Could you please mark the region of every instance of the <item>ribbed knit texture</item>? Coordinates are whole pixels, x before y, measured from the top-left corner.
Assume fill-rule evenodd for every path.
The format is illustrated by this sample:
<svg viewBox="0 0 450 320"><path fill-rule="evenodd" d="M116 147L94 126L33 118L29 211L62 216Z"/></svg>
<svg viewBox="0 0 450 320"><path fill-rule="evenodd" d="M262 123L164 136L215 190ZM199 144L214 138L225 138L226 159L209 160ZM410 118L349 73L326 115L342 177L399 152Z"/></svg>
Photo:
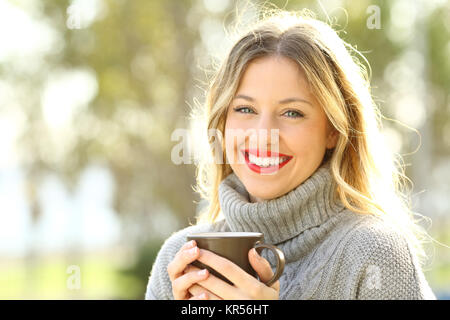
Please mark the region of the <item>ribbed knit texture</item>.
<svg viewBox="0 0 450 320"><path fill-rule="evenodd" d="M219 231L235 231L262 232L266 243L274 244L284 252L286 260L285 270L280 279L280 299L436 299L426 280L416 257L411 250L409 242L382 219L368 214L357 214L346 209L335 197L336 184L332 178L329 165L325 164L304 182L297 187L281 197L263 202L251 203L246 188L234 173L225 178L219 186L219 199L224 218L216 223L191 226L179 231L166 240L157 256L150 275L145 299L173 299L171 283L167 273L167 265L186 241L187 234L196 232ZM276 262L271 253L265 250L260 254L274 266Z"/></svg>

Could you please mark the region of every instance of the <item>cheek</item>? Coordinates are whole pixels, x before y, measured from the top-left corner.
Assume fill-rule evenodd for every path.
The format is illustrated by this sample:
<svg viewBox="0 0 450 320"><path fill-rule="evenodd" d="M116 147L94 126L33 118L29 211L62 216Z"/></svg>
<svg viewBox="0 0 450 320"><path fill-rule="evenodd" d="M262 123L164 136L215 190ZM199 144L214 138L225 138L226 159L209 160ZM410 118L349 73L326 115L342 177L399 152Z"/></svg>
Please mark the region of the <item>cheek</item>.
<svg viewBox="0 0 450 320"><path fill-rule="evenodd" d="M319 156L326 148L326 135L325 128L317 124L313 124L309 125L304 124L289 129L284 131L283 139L288 148L298 155L302 155L309 156L316 154Z"/></svg>
<svg viewBox="0 0 450 320"><path fill-rule="evenodd" d="M241 119L233 114L229 114L226 121L225 128L236 129L248 129L252 125L251 121L245 120L246 119Z"/></svg>
<svg viewBox="0 0 450 320"><path fill-rule="evenodd" d="M242 146L245 141L245 137L244 133L246 128L242 125L245 125L245 122L234 119L231 117L227 119L225 126L225 131L224 135L225 141L225 153L227 157L230 164L234 164L238 159L238 155L237 153L239 148L242 148Z"/></svg>
<svg viewBox="0 0 450 320"><path fill-rule="evenodd" d="M238 146L244 142L245 138L245 133L249 134L253 128L254 124L250 121L237 117L232 114L229 114L226 121L225 126L225 138L226 142L230 141L230 146L232 146L233 136L234 138L234 146ZM227 137L230 138L232 139L227 139Z"/></svg>

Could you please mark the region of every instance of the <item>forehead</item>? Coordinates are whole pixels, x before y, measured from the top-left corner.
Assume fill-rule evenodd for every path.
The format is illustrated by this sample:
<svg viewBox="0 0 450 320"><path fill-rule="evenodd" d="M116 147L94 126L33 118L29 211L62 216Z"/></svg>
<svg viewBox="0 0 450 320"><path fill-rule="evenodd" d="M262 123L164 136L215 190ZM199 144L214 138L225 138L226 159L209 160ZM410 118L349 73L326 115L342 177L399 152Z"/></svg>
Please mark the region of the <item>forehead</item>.
<svg viewBox="0 0 450 320"><path fill-rule="evenodd" d="M243 74L239 84L238 91L240 93L245 91L246 93L250 94L249 90L251 90L252 94L273 94L288 95L294 93L308 94L309 88L305 75L298 63L286 57L278 56L270 56L255 59L248 64Z"/></svg>

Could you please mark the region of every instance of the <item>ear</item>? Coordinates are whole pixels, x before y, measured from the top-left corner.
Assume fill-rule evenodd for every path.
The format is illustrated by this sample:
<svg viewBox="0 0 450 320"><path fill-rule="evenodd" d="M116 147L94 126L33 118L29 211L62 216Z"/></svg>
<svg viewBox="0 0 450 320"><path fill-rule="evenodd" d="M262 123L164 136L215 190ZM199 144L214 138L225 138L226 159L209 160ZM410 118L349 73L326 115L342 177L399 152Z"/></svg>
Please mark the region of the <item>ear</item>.
<svg viewBox="0 0 450 320"><path fill-rule="evenodd" d="M332 128L329 133L327 137L327 143L326 147L327 149L331 149L335 147L336 146L339 135L339 132L334 128Z"/></svg>

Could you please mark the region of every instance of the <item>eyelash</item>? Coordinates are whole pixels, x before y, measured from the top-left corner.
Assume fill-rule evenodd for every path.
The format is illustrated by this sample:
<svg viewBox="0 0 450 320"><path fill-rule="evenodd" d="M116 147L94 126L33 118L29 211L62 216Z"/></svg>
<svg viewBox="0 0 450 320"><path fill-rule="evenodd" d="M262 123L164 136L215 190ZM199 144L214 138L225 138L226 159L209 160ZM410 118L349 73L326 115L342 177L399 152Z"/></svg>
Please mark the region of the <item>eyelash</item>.
<svg viewBox="0 0 450 320"><path fill-rule="evenodd" d="M291 118L295 119L297 118L301 118L305 116L300 112L296 110L288 110L285 112L294 112L298 114L299 115L292 117L288 117ZM247 112L240 112L241 110L246 109L251 110L251 108L249 107L234 107L233 110L240 113L249 113Z"/></svg>

